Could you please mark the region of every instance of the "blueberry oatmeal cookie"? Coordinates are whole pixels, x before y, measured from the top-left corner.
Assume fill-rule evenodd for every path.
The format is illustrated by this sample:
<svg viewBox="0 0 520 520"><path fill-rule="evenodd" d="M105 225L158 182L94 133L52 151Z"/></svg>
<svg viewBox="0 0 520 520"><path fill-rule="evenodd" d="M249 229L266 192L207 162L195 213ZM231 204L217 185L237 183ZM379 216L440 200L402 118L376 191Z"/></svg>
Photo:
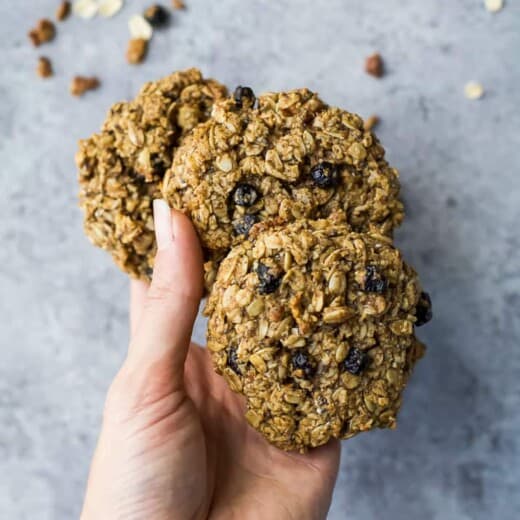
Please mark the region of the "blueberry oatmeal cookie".
<svg viewBox="0 0 520 520"><path fill-rule="evenodd" d="M257 100L251 88L238 87L233 97L215 104L211 119L196 128L178 149L163 182L163 195L173 207L183 210L192 218L210 260L206 266L206 286L212 287L219 259L233 246L246 238L252 226L261 221L276 219L281 223L299 219L328 217L335 212L342 212L354 231L370 231L390 236L403 217L403 206L399 199L398 172L386 163L384 150L374 135L363 127L363 121L359 116L327 105L315 94L306 89L261 95Z"/></svg>
<svg viewBox="0 0 520 520"><path fill-rule="evenodd" d="M273 444L285 450L303 450L324 444L331 438L347 438L376 427L394 428L403 390L415 363L422 355L424 347L415 337L414 328L431 320L431 303L427 294L422 291L415 272L403 260L399 251L392 246L390 238L381 234L352 232L348 226L332 224L329 220L296 221L284 227L255 226L248 239L233 248L222 262L205 311L209 315L208 344L217 372L224 376L231 389L244 395L247 403L246 420Z"/></svg>
<svg viewBox="0 0 520 520"><path fill-rule="evenodd" d="M111 108L100 132L81 142L75 161L79 169L80 195L80 205L84 212L84 227L87 235L94 244L110 252L119 267L134 277L148 280L151 275L155 250L152 211L152 200L161 196L160 185L166 169L170 166L174 149L178 144L180 139L196 125L209 117L214 101L226 97L226 88L214 80L203 78L198 70L191 69L177 72L158 81L145 84L134 101L117 103Z"/></svg>

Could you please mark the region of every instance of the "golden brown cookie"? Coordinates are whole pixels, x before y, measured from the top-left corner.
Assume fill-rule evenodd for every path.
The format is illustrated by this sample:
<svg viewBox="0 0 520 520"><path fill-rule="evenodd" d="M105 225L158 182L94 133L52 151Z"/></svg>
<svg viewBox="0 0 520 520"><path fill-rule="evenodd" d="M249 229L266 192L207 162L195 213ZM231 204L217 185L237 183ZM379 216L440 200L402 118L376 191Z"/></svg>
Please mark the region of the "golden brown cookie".
<svg viewBox="0 0 520 520"><path fill-rule="evenodd" d="M374 135L363 128L363 121L359 116L327 105L315 94L306 89L261 95L257 100L249 87L238 87L233 98L216 103L210 120L196 128L178 149L163 184L163 194L171 206L185 211L192 219L211 260L206 266L206 285L211 288L220 258L234 245L246 238L251 227L258 222L274 219L278 223L290 222L298 219L327 217L338 212L342 213L353 230L378 232L390 236L403 217L403 206L399 199L398 172L389 166L384 157L384 150Z"/></svg>
<svg viewBox="0 0 520 520"><path fill-rule="evenodd" d="M403 261L399 251L391 245L391 239L380 234L351 232L347 226L331 224L329 220L295 222L286 226L259 231L253 229L249 238L233 248L222 262L205 311L209 315L208 344L217 372L223 375L231 389L244 395L247 403L246 420L273 444L285 450L305 450L325 443L332 438L344 439L377 427L394 428L403 390L415 363L422 355L424 347L415 337L414 327L431 320L431 306L428 295L422 292L415 271Z"/></svg>
<svg viewBox="0 0 520 520"><path fill-rule="evenodd" d="M124 271L137 278L150 279L155 251L152 211L152 199L161 196L159 187L166 170L170 166L174 150L180 139L196 125L209 117L214 101L226 97L226 88L214 80L203 78L197 69L189 69L146 84L133 101L117 103L111 108L100 132L80 142L79 151L75 159L79 168L80 204L84 212L84 227L86 233L93 243L111 253L117 265Z"/></svg>

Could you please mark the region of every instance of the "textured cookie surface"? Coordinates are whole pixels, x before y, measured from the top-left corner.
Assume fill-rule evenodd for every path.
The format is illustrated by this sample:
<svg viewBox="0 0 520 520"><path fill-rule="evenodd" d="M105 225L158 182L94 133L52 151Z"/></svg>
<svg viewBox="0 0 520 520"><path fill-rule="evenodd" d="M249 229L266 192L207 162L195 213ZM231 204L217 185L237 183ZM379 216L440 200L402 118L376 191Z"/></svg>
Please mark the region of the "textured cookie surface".
<svg viewBox="0 0 520 520"><path fill-rule="evenodd" d="M196 125L209 117L214 101L226 96L226 89L214 80L203 78L197 69L175 73L158 81L145 84L134 101L117 103L111 108L100 132L81 142L75 161L79 169L80 193L80 204L84 212L84 226L86 233L94 244L110 252L120 268L137 278L148 279L151 275L155 250L151 201L161 195L159 186L166 170L170 166L174 149L182 136Z"/></svg>
<svg viewBox="0 0 520 520"><path fill-rule="evenodd" d="M244 395L247 403L246 420L272 443L285 450L303 450L326 443L331 438L347 438L376 427L395 427L402 392L415 362L422 355L423 347L415 337L413 327L429 321L431 314L427 294L422 292L415 272L402 260L400 252L392 246L389 238L382 235L351 233L347 227L321 220L296 222L285 227L262 230L260 225L254 228L249 239L234 247L221 264L206 311L210 316L208 328L208 344L217 372L223 375L232 389Z"/></svg>
<svg viewBox="0 0 520 520"><path fill-rule="evenodd" d="M304 218L326 217L340 210L354 231L373 231L391 236L393 229L402 221L403 209L399 198L398 172L389 166L384 157L384 150L372 133L363 129L363 121L359 116L328 106L307 89L261 95L256 101L250 88L238 88L234 98L216 103L212 118L195 129L178 150L163 183L163 194L172 206L187 212L196 226L205 248L216 258L221 257L233 245L243 240L255 223L272 218L282 223ZM207 286L212 284L216 269L210 264L207 275Z"/></svg>

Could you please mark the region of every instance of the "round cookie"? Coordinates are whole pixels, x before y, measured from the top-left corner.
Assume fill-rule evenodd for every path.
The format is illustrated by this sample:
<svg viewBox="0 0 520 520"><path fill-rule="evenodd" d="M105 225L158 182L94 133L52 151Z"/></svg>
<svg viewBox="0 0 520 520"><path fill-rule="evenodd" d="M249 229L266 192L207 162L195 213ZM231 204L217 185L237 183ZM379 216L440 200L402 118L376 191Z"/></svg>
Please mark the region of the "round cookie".
<svg viewBox="0 0 520 520"><path fill-rule="evenodd" d="M414 335L414 326L431 320L431 307L427 293L422 293L415 271L402 260L400 252L392 246L390 238L381 235L350 232L345 225L333 225L327 220L295 222L285 227L253 230L249 239L234 247L222 262L205 311L209 315L208 342L216 371L224 376L231 389L244 395L247 403L246 419L269 441L282 449L303 451L324 444L331 438L347 438L376 427L394 428L401 403L401 395L415 362L421 357L424 348Z"/></svg>
<svg viewBox="0 0 520 520"><path fill-rule="evenodd" d="M111 108L100 132L80 142L76 162L79 169L80 205L84 212L84 227L86 233L93 243L111 253L117 265L124 271L137 278L150 279L155 251L152 209L152 199L161 197L160 184L167 168L170 166L173 152L180 139L196 125L209 117L214 101L226 97L226 88L211 79L204 79L198 70L190 69L182 72L177 72L158 81L145 84L134 101L117 103Z"/></svg>
<svg viewBox="0 0 520 520"><path fill-rule="evenodd" d="M251 89L239 86L233 98L216 103L210 120L196 128L178 149L163 182L163 195L173 207L184 211L191 217L211 260L219 259L234 245L243 240L256 222L275 219L281 224L299 219L328 217L335 212L342 212L354 231L373 231L390 236L403 217L403 206L399 199L398 172L389 166L384 157L384 150L371 132L363 130L363 121L359 116L327 105L315 94L306 89L261 95L257 101ZM219 261L207 264L206 283L211 287Z"/></svg>

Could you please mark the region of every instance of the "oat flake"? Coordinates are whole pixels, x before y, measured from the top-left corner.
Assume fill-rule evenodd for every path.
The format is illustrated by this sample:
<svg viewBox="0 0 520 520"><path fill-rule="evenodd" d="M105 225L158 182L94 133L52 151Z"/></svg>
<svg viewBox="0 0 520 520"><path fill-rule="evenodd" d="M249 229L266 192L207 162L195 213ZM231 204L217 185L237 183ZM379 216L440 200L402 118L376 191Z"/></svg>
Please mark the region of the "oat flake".
<svg viewBox="0 0 520 520"><path fill-rule="evenodd" d="M129 30L131 35L133 39L143 39L147 40L151 39L153 32L153 28L146 20L143 16L139 15L135 15L130 18L129 23Z"/></svg>
<svg viewBox="0 0 520 520"><path fill-rule="evenodd" d="M73 6L73 10L74 14L75 14L81 18L86 19L90 19L94 17L97 13L99 8L99 3L95 0L77 0Z"/></svg>
<svg viewBox="0 0 520 520"><path fill-rule="evenodd" d="M124 0L102 0L99 6L99 14L104 17L112 17L120 11L124 4Z"/></svg>

